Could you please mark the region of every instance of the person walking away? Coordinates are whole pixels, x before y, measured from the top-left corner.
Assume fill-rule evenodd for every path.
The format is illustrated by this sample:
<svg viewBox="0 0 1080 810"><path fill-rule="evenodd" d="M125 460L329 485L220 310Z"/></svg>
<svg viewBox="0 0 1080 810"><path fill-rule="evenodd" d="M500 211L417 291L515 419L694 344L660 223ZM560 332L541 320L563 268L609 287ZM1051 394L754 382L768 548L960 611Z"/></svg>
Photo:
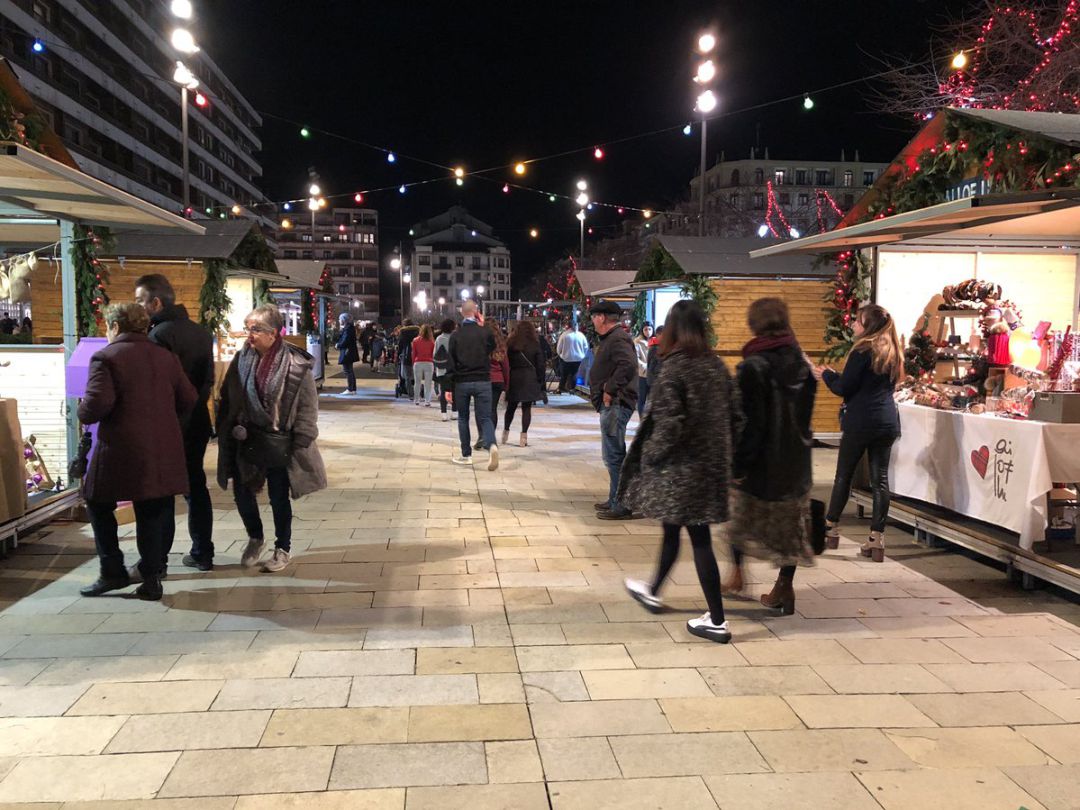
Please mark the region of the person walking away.
<svg viewBox="0 0 1080 810"><path fill-rule="evenodd" d="M638 395L637 408L639 420L643 418L649 390L647 375L648 371L648 361L649 343L653 335L653 327L651 323L646 321L642 326L638 337L633 340L637 359L638 369Z"/></svg>
<svg viewBox="0 0 1080 810"><path fill-rule="evenodd" d="M384 330L380 327L375 334L372 340L371 368L372 372L381 371L385 361L386 339Z"/></svg>
<svg viewBox="0 0 1080 810"><path fill-rule="evenodd" d="M340 334L335 346L339 351L338 363L343 367L346 377L346 388L345 395L355 395L357 391L354 364L361 360L357 347L357 337L353 320L351 315L343 312L339 317Z"/></svg>
<svg viewBox="0 0 1080 810"><path fill-rule="evenodd" d="M481 440L480 444L489 450L488 470L495 471L499 464L499 449L495 439L494 426L490 418L492 389L491 380L491 356L496 348L495 334L484 327L482 314L478 313L476 302L467 299L461 306L462 324L450 337L448 371L452 390L447 392L447 400L457 408L459 437L461 449L460 455L452 456L452 463L471 466L473 449L469 425L470 404L475 411L476 424Z"/></svg>
<svg viewBox="0 0 1080 810"><path fill-rule="evenodd" d="M492 321L485 325L492 333L495 339L496 347L491 355L490 364L491 394L491 406L489 416L493 431L497 429L498 423L498 405L506 388L509 378L509 365L505 335L497 322ZM473 449L483 449L482 440L478 440Z"/></svg>
<svg viewBox="0 0 1080 810"><path fill-rule="evenodd" d="M646 359L646 380L649 390L655 385L659 375L662 359L659 353L659 344L664 328L662 325L657 328L655 333L648 343L648 349Z"/></svg>
<svg viewBox="0 0 1080 810"><path fill-rule="evenodd" d="M420 327L419 335L412 341L411 352L413 360L414 386L414 401L417 406L421 405L421 390L426 398L424 403L426 407L430 407L434 394L434 365L433 358L435 347L435 339L430 325L425 324Z"/></svg>
<svg viewBox="0 0 1080 810"><path fill-rule="evenodd" d="M588 340L578 329L575 323L571 323L567 330L560 336L556 350L561 362L561 372L558 393L570 393L576 390L577 373L589 350Z"/></svg>
<svg viewBox="0 0 1080 810"><path fill-rule="evenodd" d="M411 350L413 340L419 336L419 327L414 325L410 319L405 318L402 323L397 338L397 359L402 390L403 395L409 398L413 398L413 362Z"/></svg>
<svg viewBox="0 0 1080 810"><path fill-rule="evenodd" d="M374 334L374 328L373 324L369 323L360 331L359 338L361 357L360 362L366 364L369 362Z"/></svg>
<svg viewBox="0 0 1080 810"><path fill-rule="evenodd" d="M248 339L231 363L224 380L218 414L218 484L225 490L231 478L235 502L249 539L241 558L241 565L250 569L257 564L264 545L264 531L255 494L266 486L272 511L276 540L273 555L262 565L265 572L282 571L290 561L293 510L289 500L327 488L326 471L316 443L318 435L318 397L312 373L313 358L306 352L282 340L283 317L277 307L267 304L255 308L244 320Z"/></svg>
<svg viewBox="0 0 1080 810"><path fill-rule="evenodd" d="M885 560L884 531L890 504L888 472L892 447L901 433L898 410L893 395L902 370L903 352L892 317L885 309L877 305L867 305L860 310L853 328L855 340L842 373L826 367L815 367L815 377L825 382L830 391L843 398L841 417L842 434L833 489L827 513L826 546L835 550L839 543L838 523L849 498L855 470L864 453L868 459L873 502L871 528L868 540L861 545L860 553L876 562Z"/></svg>
<svg viewBox="0 0 1080 810"><path fill-rule="evenodd" d="M649 407L629 451L620 476L618 499L632 510L662 521L663 537L657 569L650 583L629 579L624 584L632 598L654 614L665 608L658 594L678 558L681 528L688 529L698 576L709 611L686 624L691 634L721 643L731 641L722 601L719 570L711 542L710 525L728 520L728 492L732 447L731 429L732 381L725 365L709 348L707 318L695 301L677 301L667 316L668 329L660 349L666 359Z"/></svg>
<svg viewBox="0 0 1080 810"><path fill-rule="evenodd" d="M433 355L435 370L436 381L439 387L439 401L442 421L449 421L447 392L451 391L451 378L449 372L449 344L451 336L457 326L456 322L448 317L440 326L440 334L435 340L435 349ZM452 408L454 418L457 414L456 408Z"/></svg>
<svg viewBox="0 0 1080 810"><path fill-rule="evenodd" d="M136 519L136 539L140 559L137 567L141 582L134 594L141 599L155 601L162 598L161 570L168 525L174 522L174 496L189 493L180 418L195 406L200 396L185 374L176 355L152 342L146 332L151 324L143 307L135 303L108 305L104 313L109 345L92 355L85 395L78 406L78 419L84 425L98 424L97 440L81 488L93 530L100 568L99 579L79 592L84 596L93 597L128 586L132 581L120 550L115 512L118 501L132 501Z"/></svg>
<svg viewBox="0 0 1080 810"><path fill-rule="evenodd" d="M606 301L593 305L590 310L592 323L600 341L595 351L589 375L590 399L600 418L602 459L609 473L608 501L595 504L598 518L610 520L632 519L633 514L629 508L619 502L617 496L620 470L626 455L625 435L627 426L637 401L637 362L632 340L621 324L621 310L617 303Z"/></svg>
<svg viewBox="0 0 1080 810"><path fill-rule="evenodd" d="M215 551L213 540L213 509L204 464L205 454L212 431L208 403L214 382L213 336L209 330L191 320L185 306L176 303L174 290L167 278L159 274L149 274L136 279L135 300L146 312L150 320L149 341L167 349L177 356L186 376L198 395L197 403L180 422L188 481L188 529L191 550L181 559L184 566L204 571L212 570ZM175 522L169 522L163 544L163 572L167 570L167 562L175 537Z"/></svg>
<svg viewBox="0 0 1080 810"><path fill-rule="evenodd" d="M509 363L509 380L506 394L507 402L502 440L503 446L509 442L509 433L517 408L521 406L522 418L519 446L524 447L528 445L527 435L531 423L533 402L542 401L546 403L548 399L544 386L545 376L544 355L540 339L532 322L524 320L518 322L507 341L507 352Z"/></svg>
<svg viewBox="0 0 1080 810"><path fill-rule="evenodd" d="M759 598L763 605L790 616L794 611L793 580L797 564L812 565L814 559L808 532L809 494L812 483L811 447L813 439L810 425L817 385L810 366L792 330L787 304L779 298L762 298L749 305L748 324L753 337L743 348L743 360L738 366L736 376L743 420L736 431L733 470L735 484L731 504L732 519L727 532L735 567L725 591L741 592L744 584L742 564L745 554L770 560L780 567L779 576L770 593Z"/></svg>

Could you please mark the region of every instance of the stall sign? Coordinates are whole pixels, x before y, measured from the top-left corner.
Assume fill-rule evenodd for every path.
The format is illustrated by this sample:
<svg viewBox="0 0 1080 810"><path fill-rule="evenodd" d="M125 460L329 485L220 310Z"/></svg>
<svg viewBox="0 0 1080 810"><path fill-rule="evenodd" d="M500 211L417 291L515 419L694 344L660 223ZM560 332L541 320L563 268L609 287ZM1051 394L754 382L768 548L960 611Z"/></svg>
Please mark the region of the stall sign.
<svg viewBox="0 0 1080 810"><path fill-rule="evenodd" d="M992 191L992 186L989 178L970 178L962 181L946 191L945 196L947 201L953 201L987 194Z"/></svg>

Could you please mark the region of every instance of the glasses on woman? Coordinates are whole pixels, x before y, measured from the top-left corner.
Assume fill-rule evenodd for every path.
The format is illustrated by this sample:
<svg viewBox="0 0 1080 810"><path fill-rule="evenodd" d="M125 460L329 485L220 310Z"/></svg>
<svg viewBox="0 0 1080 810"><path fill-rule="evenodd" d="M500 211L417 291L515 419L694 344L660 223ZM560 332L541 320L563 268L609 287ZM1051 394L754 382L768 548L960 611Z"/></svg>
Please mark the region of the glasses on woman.
<svg viewBox="0 0 1080 810"><path fill-rule="evenodd" d="M245 325L244 331L249 334L268 334L273 331L267 327L260 325Z"/></svg>

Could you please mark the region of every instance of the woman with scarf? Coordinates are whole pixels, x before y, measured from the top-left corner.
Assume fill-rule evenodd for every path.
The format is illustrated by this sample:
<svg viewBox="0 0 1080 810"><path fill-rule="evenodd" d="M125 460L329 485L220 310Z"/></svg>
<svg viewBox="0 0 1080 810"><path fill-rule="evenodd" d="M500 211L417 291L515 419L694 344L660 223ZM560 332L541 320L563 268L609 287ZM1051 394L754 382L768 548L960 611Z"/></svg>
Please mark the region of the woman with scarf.
<svg viewBox="0 0 1080 810"><path fill-rule="evenodd" d="M315 443L318 433L318 396L312 374L313 359L308 353L285 342L281 334L284 318L274 305L260 305L244 319L248 339L232 362L223 382L217 422L219 448L218 483L225 490L233 479L234 498L249 539L240 561L245 568L257 565L265 540L255 494L266 485L272 510L276 540L274 554L262 565L265 572L281 571L290 563L292 516L290 493L294 499L327 487L325 466Z"/></svg>
<svg viewBox="0 0 1080 810"><path fill-rule="evenodd" d="M357 391L354 364L360 362L360 357L357 347L357 337L352 317L347 313L343 313L339 316L340 334L335 346L339 351L338 364L343 367L346 377L346 389L344 395L355 395Z"/></svg>
<svg viewBox="0 0 1080 810"><path fill-rule="evenodd" d="M737 368L737 392L741 399L742 423L736 431L733 470L732 520L727 528L735 569L723 590L736 593L743 590L742 560L745 554L772 560L781 569L771 592L760 597L761 604L790 616L794 611L793 578L797 564L814 564L807 527L812 476L811 456L812 436L810 425L817 385L808 362L793 332L786 303L780 298L762 298L750 304L747 321L754 338L743 348L743 360Z"/></svg>

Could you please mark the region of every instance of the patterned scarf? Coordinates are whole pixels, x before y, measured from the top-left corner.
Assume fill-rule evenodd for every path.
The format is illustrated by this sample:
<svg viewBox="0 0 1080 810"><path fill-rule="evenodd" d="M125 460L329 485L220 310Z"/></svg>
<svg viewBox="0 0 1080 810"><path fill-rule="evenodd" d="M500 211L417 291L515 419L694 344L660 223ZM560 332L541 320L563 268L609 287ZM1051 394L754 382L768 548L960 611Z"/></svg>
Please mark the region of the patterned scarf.
<svg viewBox="0 0 1080 810"><path fill-rule="evenodd" d="M284 346L284 341L279 337L263 357L247 345L241 350L238 369L246 395L248 417L256 426L270 430L280 430L284 427L280 407L290 363L290 353Z"/></svg>

